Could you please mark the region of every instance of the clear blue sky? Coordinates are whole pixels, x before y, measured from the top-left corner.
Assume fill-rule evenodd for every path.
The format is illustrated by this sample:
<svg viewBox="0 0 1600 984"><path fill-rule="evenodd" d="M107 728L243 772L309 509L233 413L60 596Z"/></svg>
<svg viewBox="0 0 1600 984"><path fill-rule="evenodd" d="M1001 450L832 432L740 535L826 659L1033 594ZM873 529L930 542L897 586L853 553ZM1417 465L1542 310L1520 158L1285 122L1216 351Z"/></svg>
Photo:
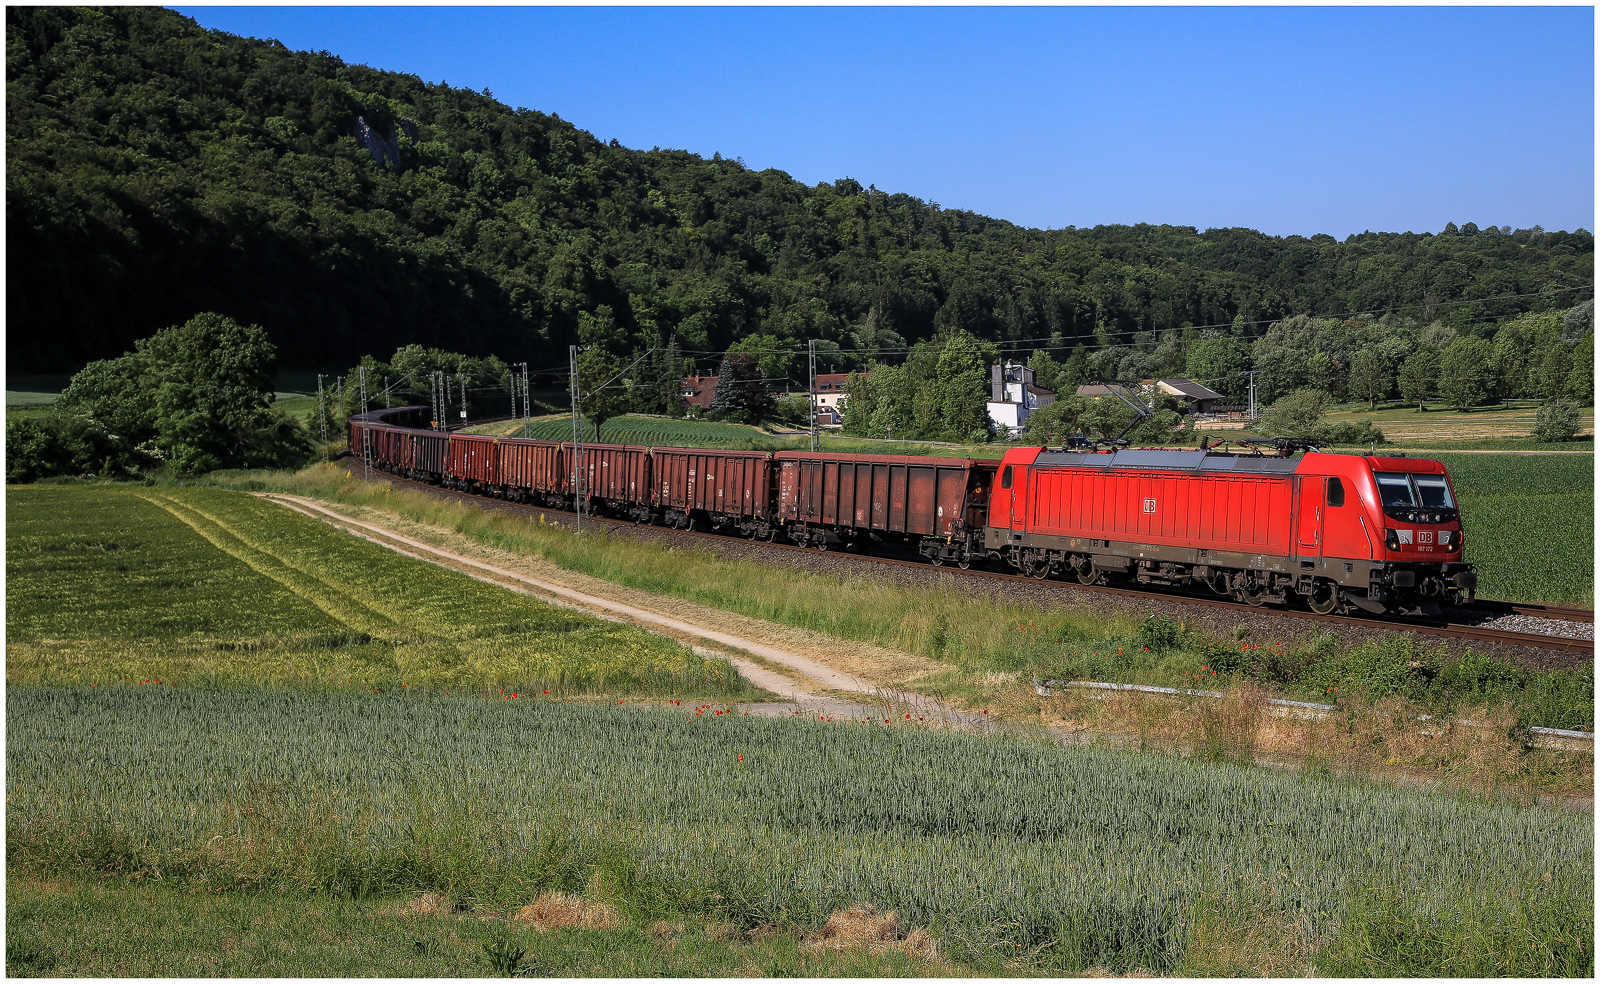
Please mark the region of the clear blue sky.
<svg viewBox="0 0 1600 984"><path fill-rule="evenodd" d="M859 8L179 7L203 26L333 53L353 62L491 93L508 104L554 113L605 140L741 158L751 168L778 168L809 185L841 177L1038 228L1138 222L1251 227L1276 235L1440 230L1447 222L1594 230L1594 16L1592 8Z"/></svg>

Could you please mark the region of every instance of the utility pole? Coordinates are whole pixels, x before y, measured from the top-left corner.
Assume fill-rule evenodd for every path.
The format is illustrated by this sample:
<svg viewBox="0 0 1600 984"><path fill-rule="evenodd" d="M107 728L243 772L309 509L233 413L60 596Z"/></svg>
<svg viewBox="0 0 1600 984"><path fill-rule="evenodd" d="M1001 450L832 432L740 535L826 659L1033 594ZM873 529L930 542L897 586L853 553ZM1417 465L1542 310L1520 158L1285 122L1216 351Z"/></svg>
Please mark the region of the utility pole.
<svg viewBox="0 0 1600 984"><path fill-rule="evenodd" d="M361 366L359 371L361 411L362 415L362 455L364 470L364 480L370 481L370 434L369 421L365 418L368 411L368 395L366 381L366 366Z"/></svg>
<svg viewBox="0 0 1600 984"><path fill-rule="evenodd" d="M1249 391L1247 417L1252 420L1257 419L1256 384L1256 377L1260 371L1246 371L1249 384Z"/></svg>
<svg viewBox="0 0 1600 984"><path fill-rule="evenodd" d="M577 371L578 346L572 344L569 348L570 370L570 390L573 433L573 486L576 508L576 530L581 534L583 514L585 510L584 493L584 470L582 463L580 428L580 392Z"/></svg>
<svg viewBox="0 0 1600 984"><path fill-rule="evenodd" d="M521 363L522 374L523 418L524 422L523 431L523 438L529 437L531 432L531 399L529 389L528 363L525 361Z"/></svg>
<svg viewBox="0 0 1600 984"><path fill-rule="evenodd" d="M328 418L323 383L324 374L318 373L318 417L320 426L321 440L323 447L325 464L328 460Z"/></svg>
<svg viewBox="0 0 1600 984"><path fill-rule="evenodd" d="M815 339L808 339L809 368L808 406L810 411L809 429L810 433L810 450L815 453L820 451L820 437L818 429L817 414Z"/></svg>

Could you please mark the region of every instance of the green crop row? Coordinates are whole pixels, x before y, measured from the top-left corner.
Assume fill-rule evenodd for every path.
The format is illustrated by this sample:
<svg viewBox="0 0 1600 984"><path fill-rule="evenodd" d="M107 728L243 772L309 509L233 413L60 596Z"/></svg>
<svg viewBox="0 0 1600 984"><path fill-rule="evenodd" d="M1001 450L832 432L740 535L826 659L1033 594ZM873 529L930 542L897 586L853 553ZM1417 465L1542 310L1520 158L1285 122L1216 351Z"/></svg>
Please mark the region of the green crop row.
<svg viewBox="0 0 1600 984"><path fill-rule="evenodd" d="M268 501L235 492L181 488L76 488L40 486L7 490L7 678L10 683L53 681L110 682L125 676L175 681L478 685L502 684L627 692L729 694L748 689L724 660L706 660L670 640L550 605L378 547Z"/></svg>
<svg viewBox="0 0 1600 984"><path fill-rule="evenodd" d="M607 420L601 430L601 442L608 443L671 447L699 447L738 450L810 450L808 435L777 436L754 426L713 421L685 420L627 415ZM842 453L863 453L993 458L1003 456L1005 445L952 446L920 442L890 441L845 437L825 431L820 438L824 450ZM570 416L551 416L532 419L526 426L514 421L502 421L468 428L471 433L554 441L570 441L573 435ZM593 441L593 427L584 421L584 437Z"/></svg>
<svg viewBox="0 0 1600 984"><path fill-rule="evenodd" d="M1505 600L1593 604L1594 570L1594 460L1592 456L1554 455L1437 454L1448 468L1459 499L1468 559L1477 566L1480 596Z"/></svg>
<svg viewBox="0 0 1600 984"><path fill-rule="evenodd" d="M477 903L507 904L542 890L578 890L603 875L638 907L717 912L747 927L778 921L815 927L833 911L865 901L935 932L944 951L971 959L1026 959L1072 972L1089 966L1179 972L1203 913L1241 907L1289 927L1342 973L1396 973L1396 962L1433 954L1403 971L1435 975L1587 975L1592 971L1594 835L1591 815L1467 802L1385 786L1347 783L1086 747L1070 748L861 722L818 722L461 696L151 688L19 687L7 696L7 856L22 861L235 885L283 885L352 895L438 891Z"/></svg>
<svg viewBox="0 0 1600 984"><path fill-rule="evenodd" d="M685 420L632 415L608 419L601 428L599 440L605 443L645 445L723 447L748 447L751 441L768 437L765 432L754 426L714 421ZM572 441L573 430L571 416L558 415L530 419L526 427L515 421L503 421L472 428L474 432L551 441ZM586 419L582 419L582 438L595 441L593 425Z"/></svg>

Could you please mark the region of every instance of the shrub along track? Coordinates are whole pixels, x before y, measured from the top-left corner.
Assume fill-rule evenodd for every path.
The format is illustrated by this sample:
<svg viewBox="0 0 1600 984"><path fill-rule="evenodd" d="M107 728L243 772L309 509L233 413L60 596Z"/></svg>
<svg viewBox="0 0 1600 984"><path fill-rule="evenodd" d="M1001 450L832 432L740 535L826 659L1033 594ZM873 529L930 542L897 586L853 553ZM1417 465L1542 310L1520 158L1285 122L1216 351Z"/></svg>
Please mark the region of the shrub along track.
<svg viewBox="0 0 1600 984"><path fill-rule="evenodd" d="M699 549L724 558L759 560L834 578L881 577L906 585L952 586L981 599L1028 603L1047 609L1073 604L1121 611L1139 617L1162 615L1205 627L1222 636L1278 640L1305 638L1332 630L1349 643L1362 643L1394 632L1427 636L1455 654L1468 648L1501 657L1531 669L1544 670L1590 666L1593 661L1593 612L1487 601L1482 610L1466 609L1459 621L1329 616L1291 609L1253 607L1227 599L1099 585L1088 586L989 571L936 568L922 561L748 540L719 534L678 530L589 515L583 521L608 534L684 549ZM450 490L374 470L370 480L484 508L528 516L543 515L572 518L573 513ZM1507 631L1473 622L1527 618L1523 625L1537 625L1540 631ZM1587 629L1588 638L1571 638L1573 630Z"/></svg>

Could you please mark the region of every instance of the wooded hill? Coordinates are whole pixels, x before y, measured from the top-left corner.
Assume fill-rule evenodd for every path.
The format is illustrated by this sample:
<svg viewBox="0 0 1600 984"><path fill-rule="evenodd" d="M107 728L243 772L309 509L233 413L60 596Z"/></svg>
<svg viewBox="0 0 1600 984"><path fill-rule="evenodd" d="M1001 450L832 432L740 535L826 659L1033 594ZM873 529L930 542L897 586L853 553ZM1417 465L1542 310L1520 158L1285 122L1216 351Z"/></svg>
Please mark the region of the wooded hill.
<svg viewBox="0 0 1600 984"><path fill-rule="evenodd" d="M1571 307L1594 277L1591 233L1449 225L1442 234L1366 233L1345 240L1147 225L1040 231L841 180L808 188L779 170L752 171L736 160L605 144L553 114L509 107L484 94L197 27L191 19L157 8L76 9L8 7L7 197L9 354L12 371L62 371L130 349L134 340L208 310L267 328L286 367L340 366L411 343L560 367L579 333L621 355L675 335L686 353L713 353L755 333L782 341L815 337L868 352L960 328L986 340L1132 341L1134 332L1239 322L1248 336L1283 316L1388 311L1477 331L1521 312Z"/></svg>

